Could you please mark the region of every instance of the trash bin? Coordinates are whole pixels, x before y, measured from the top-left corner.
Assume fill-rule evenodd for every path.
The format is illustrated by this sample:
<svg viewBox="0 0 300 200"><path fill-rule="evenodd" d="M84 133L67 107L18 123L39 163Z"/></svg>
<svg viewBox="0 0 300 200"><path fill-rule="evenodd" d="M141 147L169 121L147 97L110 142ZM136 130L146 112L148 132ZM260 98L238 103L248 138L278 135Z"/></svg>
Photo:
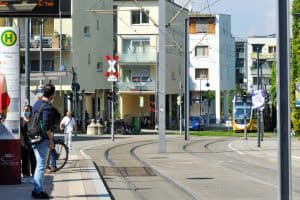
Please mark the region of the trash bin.
<svg viewBox="0 0 300 200"><path fill-rule="evenodd" d="M139 118L137 117L133 117L133 134L137 134L140 133Z"/></svg>
<svg viewBox="0 0 300 200"><path fill-rule="evenodd" d="M97 129L97 125L95 124L95 120L93 119L91 119L91 123L87 126L87 135L96 135Z"/></svg>

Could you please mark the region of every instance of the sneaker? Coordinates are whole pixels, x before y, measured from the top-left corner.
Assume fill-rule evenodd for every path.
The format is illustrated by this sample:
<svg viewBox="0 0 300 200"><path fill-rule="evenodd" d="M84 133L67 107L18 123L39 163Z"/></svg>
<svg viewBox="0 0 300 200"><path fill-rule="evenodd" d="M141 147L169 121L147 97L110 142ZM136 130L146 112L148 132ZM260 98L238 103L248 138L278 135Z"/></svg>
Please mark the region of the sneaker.
<svg viewBox="0 0 300 200"><path fill-rule="evenodd" d="M32 195L31 193L32 198L37 199L50 199L53 198L46 193L47 192L42 191L39 193L38 193L34 191L32 191Z"/></svg>
<svg viewBox="0 0 300 200"><path fill-rule="evenodd" d="M56 172L57 171L57 167L51 167L50 172Z"/></svg>

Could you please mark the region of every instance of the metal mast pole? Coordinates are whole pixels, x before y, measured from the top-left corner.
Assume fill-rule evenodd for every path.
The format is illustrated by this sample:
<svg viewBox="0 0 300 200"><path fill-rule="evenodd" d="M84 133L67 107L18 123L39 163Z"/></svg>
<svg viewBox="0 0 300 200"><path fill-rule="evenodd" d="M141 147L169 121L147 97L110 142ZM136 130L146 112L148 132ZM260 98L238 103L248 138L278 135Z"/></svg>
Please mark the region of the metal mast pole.
<svg viewBox="0 0 300 200"><path fill-rule="evenodd" d="M159 88L158 95L159 109L158 107L159 115L159 124L158 128L159 134L159 152L162 153L166 151L166 139L165 130L166 124L165 126L166 118L165 120L166 115L165 111L166 105L165 100L166 90L165 92L166 86L166 82L165 78L166 74L166 36L165 38L166 30L166 0L158 0L159 6L159 59L158 88Z"/></svg>
<svg viewBox="0 0 300 200"><path fill-rule="evenodd" d="M112 81L112 92L111 107L111 138L114 143L115 138L114 137L114 97L115 99L114 94L114 81Z"/></svg>
<svg viewBox="0 0 300 200"><path fill-rule="evenodd" d="M185 75L184 96L184 112L185 136L185 140L189 140L189 101L189 44L188 40L189 28L189 20L187 17L185 20L185 62Z"/></svg>
<svg viewBox="0 0 300 200"><path fill-rule="evenodd" d="M25 19L25 103L26 101L29 105L30 103L30 73L29 56L30 52L29 35L29 28L30 24L29 19L27 16Z"/></svg>
<svg viewBox="0 0 300 200"><path fill-rule="evenodd" d="M261 116L261 112L260 110L256 111L258 112L258 117L257 121L258 125L257 128L258 126L257 139L257 144L258 142L257 146L260 147L261 145L260 141L262 140L260 139L261 133L261 119L260 121ZM259 89L260 82L259 77L260 79L259 62L259 53L260 49L257 45L256 52L257 50L257 91L259 91L260 87Z"/></svg>
<svg viewBox="0 0 300 200"><path fill-rule="evenodd" d="M39 72L42 72L43 70L43 45L42 47L43 43L43 35L44 27L43 29L44 18L41 18L40 27L40 39L39 43L40 47L40 51L39 60L40 58L39 67ZM42 86L43 82L44 81L40 80L40 86Z"/></svg>
<svg viewBox="0 0 300 200"><path fill-rule="evenodd" d="M182 100L182 83L180 80L180 97L179 112L179 118L180 118L179 122L180 124L179 123L180 131L180 136L182 136L182 102L181 104Z"/></svg>
<svg viewBox="0 0 300 200"><path fill-rule="evenodd" d="M290 29L289 18L289 0L278 0L278 38L277 45L278 53L277 60L278 66L277 75L278 79L277 86L278 111L277 115L277 119L279 146L279 173L278 180L279 184L278 191L278 199L283 200L291 200L292 198L291 162L290 141L290 101L289 97L290 85L290 60L289 62L290 54L289 50L290 46L290 42L289 33Z"/></svg>

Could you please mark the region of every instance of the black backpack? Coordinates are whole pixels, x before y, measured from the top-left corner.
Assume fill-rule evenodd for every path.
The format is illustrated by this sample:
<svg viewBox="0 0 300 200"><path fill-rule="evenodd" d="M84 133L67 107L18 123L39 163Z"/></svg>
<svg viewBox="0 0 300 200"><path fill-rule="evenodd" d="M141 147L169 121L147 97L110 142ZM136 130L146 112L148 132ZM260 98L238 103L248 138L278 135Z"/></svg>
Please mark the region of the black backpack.
<svg viewBox="0 0 300 200"><path fill-rule="evenodd" d="M46 135L46 134L43 129L42 113L41 112L44 107L46 104L47 103L43 103L40 107L39 110L33 113L28 123L27 128L27 133L29 140L29 141L31 144L35 144L41 142L45 139Z"/></svg>

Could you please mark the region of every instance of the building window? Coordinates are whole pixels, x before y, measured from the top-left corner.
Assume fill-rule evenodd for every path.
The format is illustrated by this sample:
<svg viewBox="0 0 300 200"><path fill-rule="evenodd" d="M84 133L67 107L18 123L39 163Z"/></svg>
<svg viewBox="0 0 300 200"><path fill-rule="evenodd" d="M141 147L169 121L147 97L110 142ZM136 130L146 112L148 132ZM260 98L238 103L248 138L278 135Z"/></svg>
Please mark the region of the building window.
<svg viewBox="0 0 300 200"><path fill-rule="evenodd" d="M176 73L175 72L171 72L171 80L176 80Z"/></svg>
<svg viewBox="0 0 300 200"><path fill-rule="evenodd" d="M131 11L131 23L134 24L148 24L149 22L149 11L133 10L135 11Z"/></svg>
<svg viewBox="0 0 300 200"><path fill-rule="evenodd" d="M150 40L148 39L123 39L123 53L134 54L141 54L148 53L150 49Z"/></svg>
<svg viewBox="0 0 300 200"><path fill-rule="evenodd" d="M91 64L91 54L89 52L88 57L88 64Z"/></svg>
<svg viewBox="0 0 300 200"><path fill-rule="evenodd" d="M47 71L49 72L54 71L54 60L43 60L42 71L45 72L43 71ZM32 60L31 63L31 67L30 67L32 72L39 72L40 70L39 65L40 67L40 61L38 60Z"/></svg>
<svg viewBox="0 0 300 200"><path fill-rule="evenodd" d="M195 51L195 57L208 57L209 53L208 48L208 46L196 46Z"/></svg>
<svg viewBox="0 0 300 200"><path fill-rule="evenodd" d="M269 46L268 49L268 53L276 53L276 46Z"/></svg>
<svg viewBox="0 0 300 200"><path fill-rule="evenodd" d="M97 65L97 72L103 72L103 62L98 62Z"/></svg>
<svg viewBox="0 0 300 200"><path fill-rule="evenodd" d="M196 29L197 33L208 33L208 20L204 19L197 19L196 25Z"/></svg>
<svg viewBox="0 0 300 200"><path fill-rule="evenodd" d="M90 26L84 26L84 35L85 37L89 37L90 35Z"/></svg>
<svg viewBox="0 0 300 200"><path fill-rule="evenodd" d="M262 51L262 48L256 48L255 45L255 43L252 47L252 52L256 52L257 54L257 49L259 49L259 53L263 52Z"/></svg>
<svg viewBox="0 0 300 200"><path fill-rule="evenodd" d="M131 82L132 75L131 74L131 70L123 70L123 81L126 82Z"/></svg>
<svg viewBox="0 0 300 200"><path fill-rule="evenodd" d="M99 21L98 19L96 22L97 23L96 26L97 30L100 30L100 26Z"/></svg>
<svg viewBox="0 0 300 200"><path fill-rule="evenodd" d="M195 68L195 77L196 81L198 79L208 79L208 69L197 68L196 70Z"/></svg>

